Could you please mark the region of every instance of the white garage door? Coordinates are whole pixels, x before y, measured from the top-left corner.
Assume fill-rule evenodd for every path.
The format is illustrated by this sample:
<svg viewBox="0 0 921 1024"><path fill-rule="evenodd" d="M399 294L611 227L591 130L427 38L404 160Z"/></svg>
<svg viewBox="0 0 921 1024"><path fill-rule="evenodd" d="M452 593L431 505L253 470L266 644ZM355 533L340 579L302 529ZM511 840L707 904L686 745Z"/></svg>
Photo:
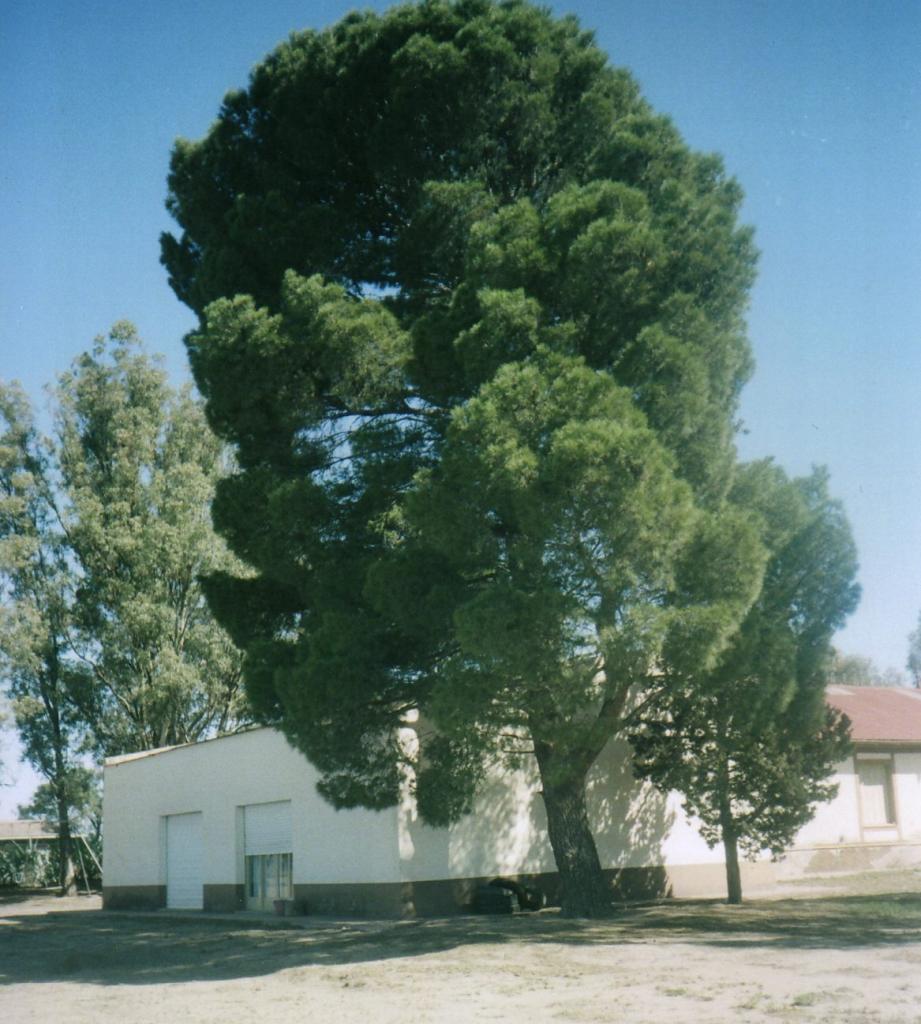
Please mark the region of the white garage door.
<svg viewBox="0 0 921 1024"><path fill-rule="evenodd" d="M291 853L292 848L291 801L267 803L244 806L244 841L246 856Z"/></svg>
<svg viewBox="0 0 921 1024"><path fill-rule="evenodd" d="M291 809L290 800L262 804L246 805L243 810L244 824L244 843L246 879L246 904L249 909L270 910L275 900L289 900L293 897L292 874L293 863Z"/></svg>
<svg viewBox="0 0 921 1024"><path fill-rule="evenodd" d="M167 880L167 904L168 908L201 909L203 905L203 873L202 818L201 812L166 816Z"/></svg>

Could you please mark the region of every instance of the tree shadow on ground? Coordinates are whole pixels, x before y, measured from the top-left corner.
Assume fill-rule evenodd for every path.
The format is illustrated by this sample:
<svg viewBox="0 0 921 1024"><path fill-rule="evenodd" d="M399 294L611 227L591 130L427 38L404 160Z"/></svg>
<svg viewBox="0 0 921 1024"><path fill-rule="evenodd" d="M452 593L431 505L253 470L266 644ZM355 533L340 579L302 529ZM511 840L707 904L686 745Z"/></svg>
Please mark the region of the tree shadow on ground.
<svg viewBox="0 0 921 1024"><path fill-rule="evenodd" d="M5 904L11 904L24 902L35 898L36 892L27 890L3 889L0 892L0 903Z"/></svg>
<svg viewBox="0 0 921 1024"><path fill-rule="evenodd" d="M271 927L266 923L151 914L107 913L90 910L0 917L0 985L30 982L75 981L100 985L173 983L257 977L296 967L327 967L422 956L473 945L552 944L583 946L634 943L667 943L796 950L894 946L921 942L921 892L884 896L855 896L826 899L760 901L734 908L712 901L685 901L627 908L605 921L567 920L555 912L509 917L472 917L394 922L307 921L306 927Z"/></svg>
<svg viewBox="0 0 921 1024"><path fill-rule="evenodd" d="M31 901L43 898L55 898L59 897L59 891L52 887L15 887L0 886L0 906Z"/></svg>
<svg viewBox="0 0 921 1024"><path fill-rule="evenodd" d="M912 891L879 895L856 895L808 899L760 900L733 907L716 900L683 900L633 912L633 928L647 936L700 944L812 949L895 945L921 942L921 893Z"/></svg>

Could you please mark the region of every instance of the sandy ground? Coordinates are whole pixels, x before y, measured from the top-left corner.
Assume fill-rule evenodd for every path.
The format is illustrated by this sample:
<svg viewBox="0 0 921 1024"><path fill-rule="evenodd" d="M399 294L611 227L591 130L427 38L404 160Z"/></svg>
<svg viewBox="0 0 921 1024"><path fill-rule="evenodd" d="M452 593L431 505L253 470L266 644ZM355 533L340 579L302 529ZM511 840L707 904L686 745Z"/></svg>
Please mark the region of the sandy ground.
<svg viewBox="0 0 921 1024"><path fill-rule="evenodd" d="M921 871L810 886L798 896L753 901L738 909L703 900L630 908L602 923L564 920L554 911L504 918L473 917L409 922L264 921L196 915L103 913L96 897L0 899L0 1021L117 1024L296 1021L375 1024L390 1022L620 1022L641 1023L796 1021L830 1024L921 1022Z"/></svg>

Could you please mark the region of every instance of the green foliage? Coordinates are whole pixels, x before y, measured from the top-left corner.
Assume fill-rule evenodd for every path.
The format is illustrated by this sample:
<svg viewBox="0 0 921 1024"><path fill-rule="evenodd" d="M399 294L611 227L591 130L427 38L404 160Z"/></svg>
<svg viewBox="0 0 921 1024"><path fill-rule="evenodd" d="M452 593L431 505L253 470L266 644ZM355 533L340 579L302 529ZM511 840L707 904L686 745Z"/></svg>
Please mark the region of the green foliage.
<svg viewBox="0 0 921 1024"><path fill-rule="evenodd" d="M855 547L840 505L828 497L825 472L791 482L769 461L749 465L740 472L731 498L759 515L762 538L770 553L761 592L731 643L709 670L698 664L676 672L672 664L665 665L657 687L634 712L635 771L665 791L681 791L688 813L700 818L702 835L711 846L723 840L729 864L736 846L752 857L765 848L779 855L814 812L815 804L835 795L828 777L849 749L848 720L825 705L824 694L831 655L830 638L858 602Z"/></svg>
<svg viewBox="0 0 921 1024"><path fill-rule="evenodd" d="M84 685L72 690L97 748L111 754L190 741L232 727L243 712L240 655L210 615L200 587L199 575L235 565L212 530L209 505L216 481L226 469L220 445L207 429L201 409L187 391L172 393L161 370L141 351L132 325L117 324L108 338L77 359L57 385L57 457L64 503L62 514L69 553L80 574L73 607L79 641L72 647L82 667Z"/></svg>
<svg viewBox="0 0 921 1024"><path fill-rule="evenodd" d="M53 442L38 435L26 397L16 385L0 387L0 671L27 760L47 782L39 789L36 808L62 837L60 863L62 885L73 819L84 819L92 800L85 753L112 754L189 741L235 726L245 712L241 687L241 655L211 617L201 589L199 574L237 566L213 533L208 515L214 484L225 468L221 448L208 430L201 410L188 393L172 394L161 371L141 352L131 325L119 324L62 377L55 392L57 437Z"/></svg>
<svg viewBox="0 0 921 1024"><path fill-rule="evenodd" d="M102 800L101 771L82 764L72 766L64 776L39 785L28 804L19 806L18 815L23 819L42 821L50 831L56 834L61 834L60 808L66 806L68 833L72 839L70 852L75 872L82 876L81 884L85 887L99 887L102 881L98 868L102 860Z"/></svg>
<svg viewBox="0 0 921 1024"><path fill-rule="evenodd" d="M26 759L52 786L56 800L55 830L61 837L55 866L59 885L66 887L69 846L68 820L72 809L68 782L78 770L77 751L85 732L70 697L74 673L66 652L73 632L73 604L76 579L59 526L51 480L50 453L34 427L29 403L18 385L0 386L0 617L0 671Z"/></svg>
<svg viewBox="0 0 921 1024"><path fill-rule="evenodd" d="M18 813L21 818L42 821L52 832L58 829L58 803L62 793L68 808L68 821L72 834L81 834L90 837L101 834L101 810L102 806L100 773L83 765L74 765L64 779L39 785L28 804L19 806Z"/></svg>
<svg viewBox="0 0 921 1024"><path fill-rule="evenodd" d="M277 723L321 770L321 790L339 806L392 804L406 761L414 769L422 811L430 821L445 822L468 810L484 765L500 750L500 730L512 727L542 747L541 772L580 784L603 745L619 730L629 695L654 687L663 669L686 674L714 664L759 590L767 552L755 517L732 501L736 400L752 366L742 318L755 260L750 231L735 223L742 195L716 157L694 154L575 22L516 0L431 0L378 14L353 14L326 31L297 33L253 71L248 89L227 95L216 124L201 142L177 142L171 165L169 208L182 230L161 240L173 290L201 317L186 343L210 424L237 451L238 471L218 484L214 522L252 574L216 573L207 584L212 606L247 655L247 688L262 718ZM437 737L409 754L398 735L409 710L421 710Z"/></svg>
<svg viewBox="0 0 921 1024"><path fill-rule="evenodd" d="M921 688L921 616L920 614L917 628L909 635L909 652L906 666L910 675L913 685L917 688Z"/></svg>
<svg viewBox="0 0 921 1024"><path fill-rule="evenodd" d="M31 887L51 887L58 883L58 858L54 856L53 844L48 842L30 844L17 842L0 844L0 887L26 886Z"/></svg>
<svg viewBox="0 0 921 1024"><path fill-rule="evenodd" d="M903 673L891 667L882 671L872 658L856 655L847 655L836 650L832 654L827 676L828 683L833 684L853 686L905 686L906 682ZM912 634L909 638L910 648L908 668L912 672L911 653Z"/></svg>

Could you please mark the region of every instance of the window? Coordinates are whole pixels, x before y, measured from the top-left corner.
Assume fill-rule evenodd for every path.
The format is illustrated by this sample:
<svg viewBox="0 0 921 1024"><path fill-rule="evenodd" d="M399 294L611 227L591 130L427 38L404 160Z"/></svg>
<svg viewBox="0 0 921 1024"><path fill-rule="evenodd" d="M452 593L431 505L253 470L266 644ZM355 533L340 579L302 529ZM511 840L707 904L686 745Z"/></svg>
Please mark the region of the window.
<svg viewBox="0 0 921 1024"><path fill-rule="evenodd" d="M858 759L857 763L862 821L864 828L881 828L895 825L896 821L892 781L892 763L890 758L881 759Z"/></svg>
<svg viewBox="0 0 921 1024"><path fill-rule="evenodd" d="M287 800L247 805L242 808L243 841L245 864L246 906L251 909L270 910L275 900L289 900L293 898L292 872L293 855L291 803Z"/></svg>
<svg viewBox="0 0 921 1024"><path fill-rule="evenodd" d="M292 882L292 853L255 855L246 856L246 880L247 902L252 905L267 904L276 899L291 899L293 895Z"/></svg>

